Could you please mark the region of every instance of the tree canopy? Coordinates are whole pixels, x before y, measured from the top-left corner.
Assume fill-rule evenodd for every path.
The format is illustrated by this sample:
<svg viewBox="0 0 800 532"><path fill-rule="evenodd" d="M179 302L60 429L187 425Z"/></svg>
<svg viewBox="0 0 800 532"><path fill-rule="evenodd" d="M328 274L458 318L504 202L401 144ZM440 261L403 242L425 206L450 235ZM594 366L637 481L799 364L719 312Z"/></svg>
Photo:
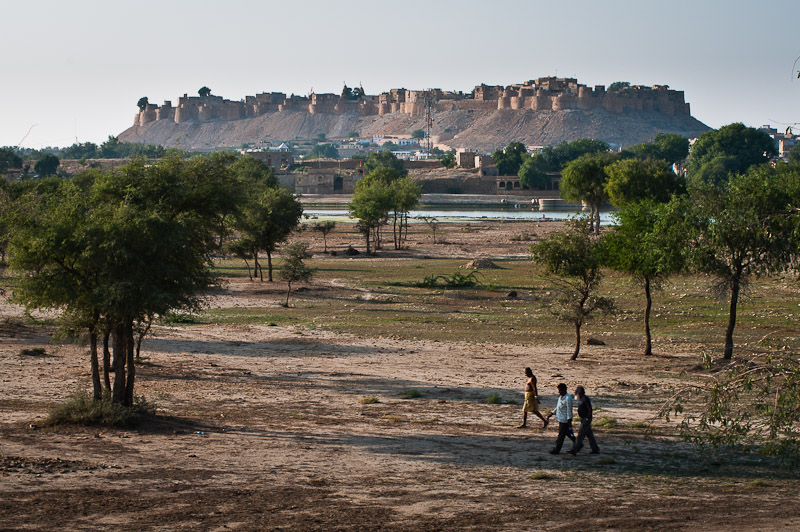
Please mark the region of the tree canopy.
<svg viewBox="0 0 800 532"><path fill-rule="evenodd" d="M605 187L608 176L605 168L615 161L617 155L606 152L595 152L582 155L566 165L562 173L560 188L563 197L570 201L582 201L588 203L591 207L591 214L589 219L590 229L594 223L595 231L599 231L600 218L599 213L600 207L608 198Z"/></svg>
<svg viewBox="0 0 800 532"><path fill-rule="evenodd" d="M752 166L768 162L770 158L778 155L773 141L766 132L751 127L747 127L740 123L733 123L705 133L700 136L692 147L687 167L690 178L713 183L725 182L730 174L744 173Z"/></svg>
<svg viewBox="0 0 800 532"><path fill-rule="evenodd" d="M517 175L523 162L524 157L527 153L525 146L519 142L511 142L507 147L502 150L496 150L492 155L492 160L497 167L500 175L506 176Z"/></svg>
<svg viewBox="0 0 800 532"><path fill-rule="evenodd" d="M382 151L370 153L364 163L364 169L366 174L370 174L375 170L379 168L391 168L395 170L400 177L405 177L408 173L402 160L398 159L395 155L388 151Z"/></svg>
<svg viewBox="0 0 800 532"><path fill-rule="evenodd" d="M649 158L645 159L625 159L614 162L605 168L608 177L605 187L605 191L612 204L618 208L630 203L642 200L653 200L657 202L665 202L669 200L672 194L680 190L683 185L683 180L673 172L666 161L657 159Z"/></svg>
<svg viewBox="0 0 800 532"><path fill-rule="evenodd" d="M60 164L60 160L57 156L50 154L45 154L34 164L34 171L40 176L47 176L55 174L57 169Z"/></svg>

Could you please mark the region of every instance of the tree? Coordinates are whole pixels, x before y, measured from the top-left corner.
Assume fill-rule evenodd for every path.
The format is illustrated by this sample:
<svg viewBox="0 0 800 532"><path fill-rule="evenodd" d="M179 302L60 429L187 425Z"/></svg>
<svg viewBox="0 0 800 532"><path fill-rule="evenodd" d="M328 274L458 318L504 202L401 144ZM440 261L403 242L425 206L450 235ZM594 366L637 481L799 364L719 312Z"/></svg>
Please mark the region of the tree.
<svg viewBox="0 0 800 532"><path fill-rule="evenodd" d="M283 247L284 261L279 274L280 279L287 282L287 290L285 307L289 307L289 298L291 290L291 286L293 282L307 282L311 280L313 276L313 271L307 267L304 261L312 256L308 249L308 245L303 242L294 242Z"/></svg>
<svg viewBox="0 0 800 532"><path fill-rule="evenodd" d="M788 163L798 165L796 164L800 164L800 143L797 143L788 150L786 156Z"/></svg>
<svg viewBox="0 0 800 532"><path fill-rule="evenodd" d="M325 158L338 159L339 157L338 151L334 144L328 143L324 143L322 144L317 144L309 151L305 157L306 159Z"/></svg>
<svg viewBox="0 0 800 532"><path fill-rule="evenodd" d="M504 150L496 150L492 155L492 160L497 167L500 175L505 176L517 175L523 162L523 159L527 151L524 145L519 142L511 142Z"/></svg>
<svg viewBox="0 0 800 532"><path fill-rule="evenodd" d="M590 230L594 227L595 232L599 232L600 222L600 207L608 198L605 189L606 182L608 177L605 168L612 163L616 157L613 153L587 153L567 164L562 173L560 188L563 197L570 201L583 201L589 204L591 209L591 214L588 221Z"/></svg>
<svg viewBox="0 0 800 532"><path fill-rule="evenodd" d="M147 96L140 98L137 103L137 107L141 110L145 110L149 103L149 100Z"/></svg>
<svg viewBox="0 0 800 532"><path fill-rule="evenodd" d="M201 98L205 98L211 94L211 90L206 86L202 86L198 91L198 93Z"/></svg>
<svg viewBox="0 0 800 532"><path fill-rule="evenodd" d="M624 81L617 81L610 84L607 90L609 92L617 92L625 88L631 87L630 86L630 82Z"/></svg>
<svg viewBox="0 0 800 532"><path fill-rule="evenodd" d="M687 166L689 178L714 183L725 182L730 174L744 173L752 166L768 162L770 158L778 155L773 141L766 132L737 123L733 123L700 135L692 147Z"/></svg>
<svg viewBox="0 0 800 532"><path fill-rule="evenodd" d="M34 171L40 176L45 176L54 175L60 163L59 159L55 155L49 154L45 154L34 164Z"/></svg>
<svg viewBox="0 0 800 532"><path fill-rule="evenodd" d="M9 147L2 147L0 150L0 173L5 172L9 169L14 168L22 168L22 158L17 155L13 148Z"/></svg>
<svg viewBox="0 0 800 532"><path fill-rule="evenodd" d="M243 205L238 213L234 214L233 226L240 232L241 246L246 245L249 250L249 255L254 259L254 271L263 282L263 271L259 262L259 254L264 251L267 255L268 269L268 281L273 282L273 273L272 256L278 245L286 240L291 233L298 225L302 216L302 205L289 190L282 188L259 187L253 197Z"/></svg>
<svg viewBox="0 0 800 532"><path fill-rule="evenodd" d="M356 184L354 193L348 208L351 216L358 219L357 228L365 236L366 254L370 254L370 239L374 240L377 249L380 245L378 230L386 221L389 213L392 208L391 185L381 179L375 178L370 179L369 175Z"/></svg>
<svg viewBox="0 0 800 532"><path fill-rule="evenodd" d="M71 180L59 180L31 190L22 197L9 252L12 267L23 274L14 295L28 306L64 309L64 316L89 331L92 374L95 400L103 397L97 349L99 335L113 340L113 361L104 362L105 370L111 365L115 376L113 386L105 379L105 390L115 403L132 406L135 377L135 330L156 315L164 315L170 311L196 308L199 304L199 292L214 284L209 268L220 211L231 208L229 180L218 178L227 174L226 157L216 155L187 161L173 157L148 165L140 159L118 169L107 171L91 170Z"/></svg>
<svg viewBox="0 0 800 532"><path fill-rule="evenodd" d="M683 203L679 200L670 205L658 204L650 200L626 203L622 209L614 215L616 222L615 228L604 236L603 255L603 263L618 271L631 275L643 289L646 302L644 315L645 345L644 355L649 356L652 352L652 339L650 327L650 320L652 305L652 290L659 290L669 276L682 270L684 266L683 254L686 244L686 233L680 229L680 219Z"/></svg>
<svg viewBox="0 0 800 532"><path fill-rule="evenodd" d="M679 134L667 133L658 133L655 137L652 143L643 143L633 147L633 151L637 157L644 158L661 159L666 161L671 164L683 162L688 156L689 152L689 140Z"/></svg>
<svg viewBox="0 0 800 532"><path fill-rule="evenodd" d="M388 151L382 151L370 153L364 163L364 170L367 175L380 168L392 168L397 172L399 177L405 177L408 173L402 160L397 159L395 155Z"/></svg>
<svg viewBox="0 0 800 532"><path fill-rule="evenodd" d="M597 296L596 292L601 279L601 260L602 256L600 240L591 234L591 227L585 220L575 219L569 225L567 230L551 234L548 238L532 245L530 249L533 259L543 267L544 274L559 289L559 294L552 310L557 319L574 325L576 344L571 360L577 360L580 351L581 327L596 312L612 312L613 306L611 299Z"/></svg>
<svg viewBox="0 0 800 532"><path fill-rule="evenodd" d="M426 135L425 131L421 129L417 129L412 131L411 136L413 139L420 140L425 139Z"/></svg>
<svg viewBox="0 0 800 532"><path fill-rule="evenodd" d="M605 191L612 204L619 208L629 203L645 200L652 200L656 202L665 202L669 200L673 193L677 192L683 184L683 179L676 175L665 160L647 159L643 160L639 159L626 159L617 161L604 168L608 178L605 184Z"/></svg>
<svg viewBox="0 0 800 532"><path fill-rule="evenodd" d="M393 220L393 237L395 249L400 249L405 241L407 236L409 212L418 205L422 190L418 183L408 177L404 177L392 181L390 185L390 192L392 200Z"/></svg>
<svg viewBox="0 0 800 532"><path fill-rule="evenodd" d="M455 154L447 152L443 155L440 160L441 164L446 168L451 169L456 166Z"/></svg>
<svg viewBox="0 0 800 532"><path fill-rule="evenodd" d="M431 228L433 235L433 243L436 244L436 231L440 223L438 219L432 216L418 216L417 219L421 220L427 224Z"/></svg>
<svg viewBox="0 0 800 532"><path fill-rule="evenodd" d="M687 231L691 230L693 235L690 259L694 269L716 277L719 288L729 294L729 317L725 335L724 358L731 359L733 352L733 337L737 316L737 308L742 289L751 277L782 271L794 263L800 253L800 244L798 240L798 215L800 207L800 171L789 164L774 168L765 166L753 167L743 174L732 174L729 181L716 186L706 182L692 182L690 188L691 197Z"/></svg>
<svg viewBox="0 0 800 532"><path fill-rule="evenodd" d="M316 223L312 227L313 231L321 233L323 237L324 243L324 253L327 253L327 235L333 231L336 226L336 222L332 221L325 221Z"/></svg>
<svg viewBox="0 0 800 532"><path fill-rule="evenodd" d="M540 160L535 157L526 156L519 170L518 175L523 186L530 189L545 189L550 183L550 178L545 171L540 168Z"/></svg>

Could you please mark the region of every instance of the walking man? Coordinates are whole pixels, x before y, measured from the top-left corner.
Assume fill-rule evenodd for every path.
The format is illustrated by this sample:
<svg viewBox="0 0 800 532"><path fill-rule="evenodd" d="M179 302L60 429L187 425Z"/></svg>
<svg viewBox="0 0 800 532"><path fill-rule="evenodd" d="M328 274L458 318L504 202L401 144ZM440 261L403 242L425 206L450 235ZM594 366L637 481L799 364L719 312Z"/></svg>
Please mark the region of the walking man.
<svg viewBox="0 0 800 532"><path fill-rule="evenodd" d="M549 453L552 454L559 454L565 438L568 437L575 443L575 438L570 432L573 414L573 399L567 392L567 385L561 382L557 387L559 395L555 409L547 416L548 420L554 414L559 424L559 431L555 446Z"/></svg>
<svg viewBox="0 0 800 532"><path fill-rule="evenodd" d="M592 405L589 397L585 395L585 390L583 386L577 386L575 392L575 397L578 404L577 409L580 420L580 427L578 432L577 439L573 443L573 448L567 452L575 456L583 446L583 442L584 438L588 438L589 444L591 448L591 454L599 454L599 448L594 437L591 426L592 416Z"/></svg>
<svg viewBox="0 0 800 532"><path fill-rule="evenodd" d="M523 420L521 425L516 428L525 428L527 425L527 416L528 412L532 412L542 420L543 424L542 430L547 427L548 421L539 411L539 398L537 386L537 380L530 367L526 367L524 371L527 378L524 390Z"/></svg>

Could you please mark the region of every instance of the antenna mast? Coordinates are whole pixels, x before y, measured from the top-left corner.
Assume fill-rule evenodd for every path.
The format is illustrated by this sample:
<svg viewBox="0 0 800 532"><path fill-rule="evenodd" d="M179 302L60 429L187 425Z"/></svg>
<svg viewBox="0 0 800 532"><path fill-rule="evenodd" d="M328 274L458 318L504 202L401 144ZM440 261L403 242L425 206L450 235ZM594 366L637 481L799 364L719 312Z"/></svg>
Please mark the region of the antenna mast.
<svg viewBox="0 0 800 532"><path fill-rule="evenodd" d="M425 99L424 103L425 107L425 149L430 157L432 154L432 138L433 116L433 98L432 89L425 90Z"/></svg>

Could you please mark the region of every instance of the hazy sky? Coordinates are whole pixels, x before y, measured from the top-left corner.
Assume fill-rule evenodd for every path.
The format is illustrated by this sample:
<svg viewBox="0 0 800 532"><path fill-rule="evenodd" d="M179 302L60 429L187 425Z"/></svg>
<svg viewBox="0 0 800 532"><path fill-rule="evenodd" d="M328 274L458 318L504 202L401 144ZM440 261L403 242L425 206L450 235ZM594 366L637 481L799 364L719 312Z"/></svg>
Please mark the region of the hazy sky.
<svg viewBox="0 0 800 532"><path fill-rule="evenodd" d="M644 85L665 84L684 91L694 116L713 128L737 121L753 126L771 123L780 129L800 120L800 80L791 69L800 52L800 1L690 0L574 0L567 2L528 0L406 0L398 2L275 1L137 0L0 0L0 145L67 146L79 140L99 143L131 126L140 96L159 104L208 85L216 95L235 100L267 90L291 93L340 92L343 82L375 94L392 88L470 90L479 83L506 85L549 75L573 77L590 86L621 81Z"/></svg>

